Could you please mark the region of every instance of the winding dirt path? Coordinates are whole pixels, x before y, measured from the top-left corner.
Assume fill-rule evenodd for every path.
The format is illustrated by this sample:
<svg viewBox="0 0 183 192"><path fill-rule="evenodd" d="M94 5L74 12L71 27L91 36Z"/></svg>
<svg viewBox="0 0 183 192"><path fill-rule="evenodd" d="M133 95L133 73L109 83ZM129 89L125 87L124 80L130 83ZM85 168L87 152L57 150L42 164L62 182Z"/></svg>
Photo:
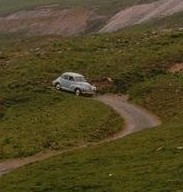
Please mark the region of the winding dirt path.
<svg viewBox="0 0 183 192"><path fill-rule="evenodd" d="M100 101L110 106L116 111L124 118L125 122L125 127L121 132L116 134L113 139L111 137L110 140L115 140L119 138L121 138L132 133L143 130L143 129L155 127L161 124L161 123L160 119L156 116L152 114L146 110L139 106L137 106L128 102L128 98L129 97L125 96L107 95L97 96L96 100Z"/></svg>
<svg viewBox="0 0 183 192"><path fill-rule="evenodd" d="M157 117L143 109L138 106L133 105L135 104L130 104L127 100L127 96L104 95L94 98L97 100L106 104L110 106L115 110L124 118L125 122L125 129L118 133L112 137L104 140L103 141L92 144L89 146L93 145L92 146L107 142L113 141L135 132L140 131L147 128L151 128L160 125L160 121ZM85 148L89 145L89 144L84 145L67 150L59 151L48 151L44 153L39 153L35 155L29 157L10 160L0 163L0 176L1 176L9 172L24 166L32 163L41 161L50 157L52 157L61 154L74 151L80 149Z"/></svg>

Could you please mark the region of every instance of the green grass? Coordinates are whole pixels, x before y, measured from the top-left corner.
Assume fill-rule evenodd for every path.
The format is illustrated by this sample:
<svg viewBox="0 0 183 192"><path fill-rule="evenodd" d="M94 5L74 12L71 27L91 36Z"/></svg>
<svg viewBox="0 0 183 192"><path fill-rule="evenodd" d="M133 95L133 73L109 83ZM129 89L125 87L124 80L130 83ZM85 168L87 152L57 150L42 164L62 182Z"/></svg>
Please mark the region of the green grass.
<svg viewBox="0 0 183 192"><path fill-rule="evenodd" d="M38 53L33 50L28 56L25 56L24 48L26 47L30 51L33 47L36 40L29 44L23 43L19 44L16 40L11 43L11 37L9 42L7 42L3 38L1 42L6 42L6 46L1 57L2 68L0 68L1 80L0 86L1 90L0 105L0 125L1 129L0 146L0 159L32 155L32 154L49 149L64 149L90 142L95 142L110 136L122 128L122 120L117 114L108 107L95 101L90 98L86 98L82 97L78 98L71 94L57 92L51 85L52 80L65 71L59 69L60 63L58 69L59 73L53 73L50 61L43 60ZM109 119L113 119L110 123ZM13 42L16 44L12 46Z"/></svg>
<svg viewBox="0 0 183 192"><path fill-rule="evenodd" d="M153 29L163 29L172 30L172 31L176 28L181 28L182 31L183 23L183 12L177 12L179 13L174 13L174 14L163 18L157 19L155 19L147 23L146 26L151 27Z"/></svg>
<svg viewBox="0 0 183 192"><path fill-rule="evenodd" d="M73 71L81 73L92 79L109 76L115 79L116 88L112 91L119 92L126 92L132 87L141 82L146 82L150 79L166 74L169 67L175 63L182 61L183 49L182 50L183 34L181 31L168 32L159 32L153 33L148 30L143 31L137 27L132 28L132 29L113 34L93 35L82 37L63 38L50 36L51 37L33 37L28 39L15 34L9 35L1 35L0 42L6 46L1 48L1 53L0 60L2 67L0 68L1 80L0 86L1 90L0 105L0 126L3 128L0 145L1 151L1 158L5 158L29 155L47 149L52 148L52 145L56 145L55 148L61 149L65 147L76 145L85 141L100 139L108 136L120 129L121 125L118 117L114 118L114 122L109 123L109 117L113 117L115 114L102 105L98 109L96 102L83 98L83 100L73 99L73 95L58 95L52 88L51 82L62 73L66 71ZM78 115L73 120L72 118L76 113L78 107ZM103 116L97 120L97 118L103 110ZM54 129L53 135L49 135L49 132ZM79 131L72 134L74 128ZM57 116L61 110L61 117ZM94 126L92 119L96 119ZM80 113L87 115L81 117ZM67 116L68 111L72 112ZM59 127L63 128L60 131ZM38 116L38 120L35 120Z"/></svg>
<svg viewBox="0 0 183 192"><path fill-rule="evenodd" d="M183 101L182 97L183 91L183 79L182 74L167 74L163 76L159 76L153 79L151 79L143 83L141 83L135 86L131 89L130 94L134 101L139 104L149 109L158 115L166 122L171 122L182 121L183 113Z"/></svg>
<svg viewBox="0 0 183 192"><path fill-rule="evenodd" d="M8 74L5 73L1 76L6 76L5 85L8 86L13 83L14 79L10 77L12 73L16 73L16 81L22 80L26 76L24 79L24 83L42 81L50 82L54 78L58 76L61 72L68 71L76 71L82 73L91 78L110 76L116 79L116 83L118 85L118 91L123 91L127 89L135 83L157 75L165 73L168 67L172 65L173 63L182 61L182 55L183 51L182 47L183 39L183 32L178 30L172 32L162 31L153 32L148 29L144 30L138 27L134 27L114 34L90 35L83 37L62 38L56 37L46 37L32 38L16 41L11 39L15 38L11 36L9 42L4 42L3 35L0 41L9 45L1 51L4 53L4 58L1 59L5 66L8 61L6 69Z"/></svg>
<svg viewBox="0 0 183 192"><path fill-rule="evenodd" d="M183 123L182 119L183 115L182 80L182 76L168 74L148 80L147 82L141 83L131 88L131 97L135 102L145 106L160 115L164 123L159 127L151 129L138 133L132 135L120 140L106 144L102 144L97 146L65 154L33 165L27 166L4 176L0 180L0 190L7 192L40 191L57 192L61 191L68 192L83 192L88 191L105 192L140 192L162 192L183 191L183 166L182 157L183 149L179 148L183 146Z"/></svg>
<svg viewBox="0 0 183 192"><path fill-rule="evenodd" d="M53 149L60 150L82 145L82 144L96 142L113 134L123 127L120 118L111 110L107 107L89 98L75 98L74 96L63 93L54 93L56 90L47 90L40 88L36 88L32 87L33 91L26 95L18 95L10 100L5 101L6 109L0 122L1 131L0 146L0 159L8 158L32 155L32 154L49 149Z"/></svg>
<svg viewBox="0 0 183 192"><path fill-rule="evenodd" d="M154 192L169 192L181 190L183 189L182 179L183 175L182 150L177 149L177 147L182 146L182 126L175 124L170 125L136 134L130 136L125 139L96 147L78 151L53 158L46 161L22 168L15 172L1 178L0 190L7 192L40 191L57 192L61 191L68 192L87 192L91 191L102 192L106 191L107 192L140 192L138 191L147 192L147 191Z"/></svg>
<svg viewBox="0 0 183 192"><path fill-rule="evenodd" d="M22 136L26 135L26 130L30 133L33 126L32 134L38 133L36 138L39 142L38 151L43 149L42 138L47 138L47 149L53 146L51 137L58 140L55 146L61 148L86 141L94 141L110 135L112 126L114 132L121 126L121 122L114 112L108 110L109 108L88 98L76 98L72 95L56 93L50 86L50 81L66 70L80 72L91 78L110 76L114 78L117 86L116 91L128 92L132 101L141 104L161 117L163 124L159 127L131 135L122 140L96 146L70 153L66 153L57 157L33 165L27 166L4 176L0 180L0 191L9 192L49 191L80 192L92 191L101 192L140 192L170 192L183 190L183 171L182 154L183 120L183 88L182 74L171 74L166 71L170 66L183 61L183 34L180 30L170 31L151 31L150 27L145 28L137 26L114 34L92 35L67 39L58 37L48 37L21 39L17 36L13 37L1 36L0 41L7 45L2 50L1 63L4 68L0 68L1 78L1 92L0 104L2 104L0 125L4 126L6 130L2 136L8 138L9 131L13 132L14 137L20 139L22 143L27 142L30 146L34 146L34 141L24 140L19 137L14 129L7 129L9 125L14 125L13 121L20 120L16 127L22 131ZM63 113L61 119L54 115L64 109L70 112L70 106L73 113L68 116ZM58 127L63 127L66 135L64 142L62 133L58 138ZM12 144L10 139L3 139L9 152L8 143ZM14 152L10 150L10 154L6 154L7 157L16 156ZM34 123L35 114L39 114L38 122ZM90 132L93 127L93 118L96 125L94 131ZM75 125L73 128L73 120L79 132L75 133ZM31 148L26 146L25 152L30 152ZM109 121L109 117L115 117L113 122ZM25 155L22 147L19 154ZM26 129L20 129L21 125L26 125ZM98 131L98 127L102 129L102 134ZM107 131L108 135L102 135ZM41 127L39 131L36 126ZM51 120L55 120L53 125ZM16 138L13 143L17 142ZM71 117L72 121L68 121Z"/></svg>
<svg viewBox="0 0 183 192"><path fill-rule="evenodd" d="M39 42L37 38L32 41L18 40L10 37L8 38L2 38L1 42L6 45L2 51L1 59L2 68L0 68L1 80L0 86L1 90L0 107L0 125L1 129L0 146L1 151L0 156L1 159L31 155L48 149L64 149L90 142L95 142L110 136L123 127L121 118L113 111L108 107L95 101L90 98L75 98L73 94L59 93L51 85L52 80L58 77L63 72L68 69L62 61L56 60L59 58L52 49L52 44L56 44L51 42L51 47L47 46L52 39L45 44L42 42L46 39L44 38ZM40 51L35 51L36 47L41 47L41 53L43 51L42 47L47 48L52 51L48 54L54 54L58 58L53 59L54 55L50 55L42 57ZM52 62L54 59L58 68L55 70Z"/></svg>

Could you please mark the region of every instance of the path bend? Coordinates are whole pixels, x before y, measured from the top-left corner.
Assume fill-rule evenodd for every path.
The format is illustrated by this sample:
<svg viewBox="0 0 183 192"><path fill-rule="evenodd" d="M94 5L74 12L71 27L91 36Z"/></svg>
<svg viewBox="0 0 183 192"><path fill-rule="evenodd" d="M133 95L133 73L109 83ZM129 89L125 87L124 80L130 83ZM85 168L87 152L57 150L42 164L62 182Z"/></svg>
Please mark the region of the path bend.
<svg viewBox="0 0 183 192"><path fill-rule="evenodd" d="M96 100L100 101L110 106L122 116L125 121L125 127L121 132L116 134L113 139L114 140L121 138L132 133L140 131L144 129L151 128L158 126L162 123L161 122L159 118L153 114L149 112L143 108L136 105L128 102L128 96L106 95L101 95L96 98Z"/></svg>
<svg viewBox="0 0 183 192"><path fill-rule="evenodd" d="M128 102L127 96L106 95L96 96L95 100L105 103L105 104L110 106L122 116L125 121L125 128L112 137L90 145L95 145L111 141L116 140L132 133L143 130L143 129L155 127L159 125L160 125L161 121L154 115L148 112L140 107L135 105ZM10 160L5 161L0 163L0 177L5 174L9 172L17 169L24 166L32 163L39 162L48 158L61 154L74 151L80 149L86 148L88 145L87 144L67 150L59 151L51 151L43 153L39 153L35 155L29 157Z"/></svg>

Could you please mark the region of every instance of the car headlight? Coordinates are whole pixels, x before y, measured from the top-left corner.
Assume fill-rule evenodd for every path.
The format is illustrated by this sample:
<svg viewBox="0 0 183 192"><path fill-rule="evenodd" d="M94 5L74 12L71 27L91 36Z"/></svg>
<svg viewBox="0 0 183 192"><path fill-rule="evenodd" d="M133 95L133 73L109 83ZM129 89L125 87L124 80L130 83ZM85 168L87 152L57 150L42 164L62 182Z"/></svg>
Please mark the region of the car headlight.
<svg viewBox="0 0 183 192"><path fill-rule="evenodd" d="M90 90L90 87L86 87L85 86L86 90Z"/></svg>
<svg viewBox="0 0 183 192"><path fill-rule="evenodd" d="M91 88L88 86L86 86L81 88L85 91L89 91Z"/></svg>
<svg viewBox="0 0 183 192"><path fill-rule="evenodd" d="M92 90L95 91L98 89L94 86L92 86Z"/></svg>

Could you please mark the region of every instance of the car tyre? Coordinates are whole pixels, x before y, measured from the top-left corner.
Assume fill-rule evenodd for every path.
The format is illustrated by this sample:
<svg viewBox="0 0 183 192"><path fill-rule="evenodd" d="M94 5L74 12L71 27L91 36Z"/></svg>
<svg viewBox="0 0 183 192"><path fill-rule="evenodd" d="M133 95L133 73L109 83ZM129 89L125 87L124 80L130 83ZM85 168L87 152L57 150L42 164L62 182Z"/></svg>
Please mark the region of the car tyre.
<svg viewBox="0 0 183 192"><path fill-rule="evenodd" d="M55 86L56 90L60 90L61 88L61 84L59 83L58 82Z"/></svg>
<svg viewBox="0 0 183 192"><path fill-rule="evenodd" d="M78 88L75 89L75 94L76 96L80 96L81 94L81 90Z"/></svg>

